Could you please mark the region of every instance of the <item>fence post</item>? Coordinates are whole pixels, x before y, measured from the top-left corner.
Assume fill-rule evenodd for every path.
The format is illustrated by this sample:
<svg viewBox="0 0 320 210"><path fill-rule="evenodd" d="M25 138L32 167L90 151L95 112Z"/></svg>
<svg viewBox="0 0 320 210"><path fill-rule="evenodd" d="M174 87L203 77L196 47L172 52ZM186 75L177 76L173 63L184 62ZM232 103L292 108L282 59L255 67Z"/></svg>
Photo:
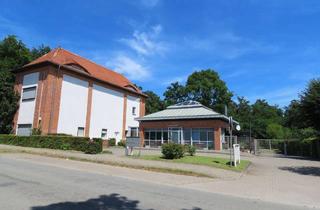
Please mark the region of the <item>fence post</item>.
<svg viewBox="0 0 320 210"><path fill-rule="evenodd" d="M254 154L257 155L257 141L258 140L254 139Z"/></svg>
<svg viewBox="0 0 320 210"><path fill-rule="evenodd" d="M269 139L269 150L271 151L272 150L271 143L271 139Z"/></svg>
<svg viewBox="0 0 320 210"><path fill-rule="evenodd" d="M284 155L287 155L287 145L285 140L284 143Z"/></svg>

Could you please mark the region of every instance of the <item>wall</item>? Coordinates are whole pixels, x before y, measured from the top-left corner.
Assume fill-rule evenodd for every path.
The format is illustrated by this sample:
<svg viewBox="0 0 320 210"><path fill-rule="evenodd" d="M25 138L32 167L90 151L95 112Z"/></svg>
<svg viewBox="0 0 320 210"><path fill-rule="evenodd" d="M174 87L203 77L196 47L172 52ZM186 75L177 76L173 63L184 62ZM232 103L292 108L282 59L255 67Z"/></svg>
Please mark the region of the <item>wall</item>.
<svg viewBox="0 0 320 210"><path fill-rule="evenodd" d="M77 135L78 127L85 127L86 123L87 104L88 90L88 82L77 78L66 75L63 75L63 79L62 83L60 104L58 126L57 132L62 133L71 134L75 136Z"/></svg>
<svg viewBox="0 0 320 210"><path fill-rule="evenodd" d="M91 117L90 122L90 137L101 137L101 129L107 129L107 138L116 138L117 142L121 140L122 136L123 114L124 98L124 94L120 92L113 90L94 84L93 83L92 92Z"/></svg>
<svg viewBox="0 0 320 210"><path fill-rule="evenodd" d="M139 127L139 122L134 119L138 117L139 117L140 113L140 99L141 98L128 95L127 98L127 104L126 109L127 107L126 116L126 125L125 129L128 130L130 126L131 127ZM136 113L134 116L132 113L132 107L136 107Z"/></svg>
<svg viewBox="0 0 320 210"><path fill-rule="evenodd" d="M165 128L172 127L193 128L214 128L214 137L217 141L214 142L215 146L215 150L220 150L221 148L221 128L226 128L228 127L228 123L218 119L216 120L173 120L153 121L148 121L140 122L140 135L142 139L141 145L142 144L143 146L143 142L144 138L143 133L144 129L149 128Z"/></svg>
<svg viewBox="0 0 320 210"><path fill-rule="evenodd" d="M38 86L39 74L38 72L34 72L36 73L32 73L24 75L23 78L21 93L20 101L19 112L17 122L17 124L33 124L34 115L35 109L35 105L36 99L35 99L31 101L26 101L22 102L23 87L24 88ZM38 92L38 87L36 90L36 96Z"/></svg>

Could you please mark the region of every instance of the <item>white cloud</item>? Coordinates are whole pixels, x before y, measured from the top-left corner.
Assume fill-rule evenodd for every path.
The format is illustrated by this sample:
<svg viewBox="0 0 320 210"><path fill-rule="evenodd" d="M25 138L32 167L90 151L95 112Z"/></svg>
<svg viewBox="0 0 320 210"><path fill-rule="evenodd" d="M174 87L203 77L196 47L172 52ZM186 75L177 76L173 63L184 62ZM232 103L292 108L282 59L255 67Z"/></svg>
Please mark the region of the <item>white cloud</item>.
<svg viewBox="0 0 320 210"><path fill-rule="evenodd" d="M227 59L232 59L237 58L246 54L255 52L264 53L273 53L278 51L280 49L276 46L272 45L258 42L239 36L232 32L222 32L214 34L209 38L211 39L205 38L191 38L189 37L185 38L185 43L190 47L196 50L205 51L211 53L215 56L220 57Z"/></svg>
<svg viewBox="0 0 320 210"><path fill-rule="evenodd" d="M161 84L168 86L166 85L171 85L169 84L177 82L181 83L185 83L187 79L188 76L186 75L184 76L180 76L174 77L166 80Z"/></svg>
<svg viewBox="0 0 320 210"><path fill-rule="evenodd" d="M119 55L115 57L111 60L112 61L106 63L106 66L110 66L111 68L119 73L123 74L131 80L141 81L149 77L150 75L149 70L141 64L136 61L125 55Z"/></svg>
<svg viewBox="0 0 320 210"><path fill-rule="evenodd" d="M253 103L258 99L265 99L272 104L276 104L280 106L281 107L283 107L289 104L291 100L296 99L297 99L299 94L303 89L303 87L299 86L288 86L290 87L286 87L276 90L270 90L270 91L258 94L255 94L248 97L249 100Z"/></svg>
<svg viewBox="0 0 320 210"><path fill-rule="evenodd" d="M162 30L162 26L160 25L156 25L152 27L151 26L151 30L147 32L142 32L135 30L131 38L124 38L119 40L124 43L133 50L140 55L147 56L155 54L160 54L164 52L167 48L165 43L161 41L158 40L158 36L161 32Z"/></svg>

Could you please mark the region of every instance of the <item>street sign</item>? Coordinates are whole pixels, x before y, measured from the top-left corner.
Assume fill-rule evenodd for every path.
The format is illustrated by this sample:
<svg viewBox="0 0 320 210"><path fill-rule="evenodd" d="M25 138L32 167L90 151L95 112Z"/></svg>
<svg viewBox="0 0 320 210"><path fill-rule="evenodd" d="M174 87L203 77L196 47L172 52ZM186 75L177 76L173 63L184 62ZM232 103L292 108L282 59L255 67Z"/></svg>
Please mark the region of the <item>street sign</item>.
<svg viewBox="0 0 320 210"><path fill-rule="evenodd" d="M139 147L139 151L138 156L140 156L140 138L138 137L127 137L126 140L125 155L128 156L132 156L133 154L133 148L135 147Z"/></svg>
<svg viewBox="0 0 320 210"><path fill-rule="evenodd" d="M126 140L126 146L131 147L140 147L140 138L138 137L127 137Z"/></svg>

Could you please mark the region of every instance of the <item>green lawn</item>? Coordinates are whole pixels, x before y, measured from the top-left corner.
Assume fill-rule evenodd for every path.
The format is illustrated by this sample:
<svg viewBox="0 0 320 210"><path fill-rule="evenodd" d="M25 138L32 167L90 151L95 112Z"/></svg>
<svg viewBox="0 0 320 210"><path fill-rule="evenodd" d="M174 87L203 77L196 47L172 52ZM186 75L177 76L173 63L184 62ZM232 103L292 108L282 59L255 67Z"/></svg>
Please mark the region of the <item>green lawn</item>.
<svg viewBox="0 0 320 210"><path fill-rule="evenodd" d="M250 163L250 161L245 160L241 160L241 162L237 167L231 166L230 167L229 160L229 159L217 157L199 156L184 156L183 158L179 159L169 160L165 159L161 156L157 155L144 155L140 157L141 159L158 161L162 161L178 163L182 163L199 165L203 165L218 168L236 171L240 172L246 169Z"/></svg>

